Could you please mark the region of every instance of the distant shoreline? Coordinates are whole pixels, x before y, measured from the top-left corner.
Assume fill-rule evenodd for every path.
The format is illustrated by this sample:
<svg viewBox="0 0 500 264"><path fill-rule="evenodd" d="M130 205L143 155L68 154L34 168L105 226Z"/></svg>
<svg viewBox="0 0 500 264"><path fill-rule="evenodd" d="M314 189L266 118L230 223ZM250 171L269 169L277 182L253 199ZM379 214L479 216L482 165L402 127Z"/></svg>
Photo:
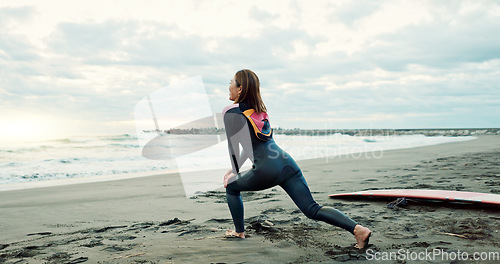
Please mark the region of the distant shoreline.
<svg viewBox="0 0 500 264"><path fill-rule="evenodd" d="M500 135L500 128L444 128L438 129L434 128L424 129L301 129L297 128L291 129L284 129L279 127L272 130L274 134L288 135L321 136L339 134L354 136L389 136L412 135L421 134L427 136L466 136L489 135ZM148 133L173 134L200 134L217 135L224 134L224 128L213 128L198 128L180 129L158 130L144 130L141 132Z"/></svg>

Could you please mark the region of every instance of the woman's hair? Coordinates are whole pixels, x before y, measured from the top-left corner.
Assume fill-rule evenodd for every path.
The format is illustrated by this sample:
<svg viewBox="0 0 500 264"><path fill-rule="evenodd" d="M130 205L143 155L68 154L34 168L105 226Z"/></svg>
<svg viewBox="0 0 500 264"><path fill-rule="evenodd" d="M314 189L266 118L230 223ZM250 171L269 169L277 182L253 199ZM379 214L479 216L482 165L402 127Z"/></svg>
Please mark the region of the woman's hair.
<svg viewBox="0 0 500 264"><path fill-rule="evenodd" d="M260 94L260 85L259 80L256 74L252 71L248 69L244 69L239 71L235 75L235 79L237 87L242 87L241 93L239 97L234 103L238 103L245 100L250 107L256 110L256 112L268 112L263 101Z"/></svg>

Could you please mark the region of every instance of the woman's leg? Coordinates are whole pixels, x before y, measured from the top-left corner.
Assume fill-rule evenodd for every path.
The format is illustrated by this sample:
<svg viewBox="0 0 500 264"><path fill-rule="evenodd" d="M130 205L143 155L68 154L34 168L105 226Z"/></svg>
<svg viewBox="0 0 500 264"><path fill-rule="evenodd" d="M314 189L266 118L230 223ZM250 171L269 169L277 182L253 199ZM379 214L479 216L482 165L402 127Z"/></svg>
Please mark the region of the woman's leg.
<svg viewBox="0 0 500 264"><path fill-rule="evenodd" d="M341 212L331 207L318 205L314 200L312 196L305 180L301 172L299 172L285 181L280 185L288 194L303 213L309 218L322 221L342 228L354 234L354 229L357 223Z"/></svg>
<svg viewBox="0 0 500 264"><path fill-rule="evenodd" d="M368 243L371 233L369 229L358 224L341 212L331 207L325 206L319 206L313 199L306 182L301 172L299 172L281 184L280 185L289 195L302 212L309 218L322 221L342 228L350 232L354 235L357 242L355 246L356 248L361 249L365 247Z"/></svg>
<svg viewBox="0 0 500 264"><path fill-rule="evenodd" d="M252 169L243 175L237 175L233 177L235 179L230 179L228 184L226 188L226 197L228 205L235 227L237 233L242 233L245 231L244 224L244 208L240 192L243 191L248 191L257 190L261 189L261 186L255 186L263 181L259 181L258 176Z"/></svg>
<svg viewBox="0 0 500 264"><path fill-rule="evenodd" d="M242 199L240 193L240 191L235 191L228 188L226 188L226 197L228 205L233 221L236 230L235 231L239 233L243 233L245 231L244 226L244 209Z"/></svg>

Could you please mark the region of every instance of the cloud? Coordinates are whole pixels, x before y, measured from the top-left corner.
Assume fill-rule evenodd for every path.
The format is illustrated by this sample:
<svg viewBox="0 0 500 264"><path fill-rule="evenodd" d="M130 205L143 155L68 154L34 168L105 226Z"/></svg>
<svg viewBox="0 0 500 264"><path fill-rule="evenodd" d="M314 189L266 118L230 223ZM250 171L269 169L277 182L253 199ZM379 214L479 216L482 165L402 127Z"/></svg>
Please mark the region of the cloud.
<svg viewBox="0 0 500 264"><path fill-rule="evenodd" d="M131 21L107 21L100 23L61 23L50 37L49 44L54 53L63 53L81 58L91 64L118 64L169 67L190 67L218 63L248 64L252 61L261 68L285 67L284 62L289 54L294 52L293 41L299 41L308 46L312 46L321 41L321 38L313 37L302 31L294 29L280 29L272 26L264 29L256 36L242 34L236 37L223 37L219 38L205 37L183 33L178 27L155 23ZM212 48L207 47L208 43L214 43Z"/></svg>
<svg viewBox="0 0 500 264"><path fill-rule="evenodd" d="M266 22L266 23L271 21L274 19L279 17L280 16L276 14L272 14L255 6L252 6L249 11L249 14L250 18L260 22Z"/></svg>
<svg viewBox="0 0 500 264"><path fill-rule="evenodd" d="M79 23L63 22L58 24L56 29L48 39L48 43L53 52L60 54L62 53L73 56L88 59L98 58L118 48L122 45L122 40L127 38L130 32L134 32L135 24L110 20L102 23Z"/></svg>
<svg viewBox="0 0 500 264"><path fill-rule="evenodd" d="M237 70L249 67L260 76L263 96L274 124L284 127L321 127L330 119L335 127L414 127L467 126L499 123L493 113L499 104L500 96L498 89L500 61L499 35L493 33L500 26L497 17L499 6L496 1L461 1L453 4L432 1L415 3L396 1L345 1L340 2L295 2L285 5L280 3L258 4L213 5L209 2L174 5L167 13L155 12L156 8L134 6L138 13L120 10L107 11L88 3L82 12L65 5L61 18L52 17L41 35L34 35L40 28L31 26L45 20L49 6L0 8L0 83L1 110L35 111L76 120L85 125L87 119L129 125L134 105L144 96L179 79L202 75L213 111L219 111L229 102L227 98L228 81Z"/></svg>
<svg viewBox="0 0 500 264"><path fill-rule="evenodd" d="M17 34L11 34L7 33L0 36L0 58L5 60L18 61L33 61L39 58L38 52L34 46L30 43L29 39L25 36Z"/></svg>
<svg viewBox="0 0 500 264"><path fill-rule="evenodd" d="M459 14L451 4L438 12L434 12L431 21L418 24L411 24L399 29L395 32L380 35L372 48L363 51L359 54L374 63L388 70L397 71L404 70L408 65L417 64L438 68L452 68L468 62L482 62L500 57L500 46L498 45L500 38L499 34L492 34L500 25L500 21L485 8L476 10L463 15Z"/></svg>
<svg viewBox="0 0 500 264"><path fill-rule="evenodd" d="M0 59L11 61L32 61L38 59L39 57L35 48L32 44L27 36L17 33L15 29L16 24L25 23L34 17L35 12L32 7L25 6L21 7L8 7L0 8L0 30L2 30L2 34L0 36Z"/></svg>
<svg viewBox="0 0 500 264"><path fill-rule="evenodd" d="M360 0L358 1L342 2L337 5L339 6L334 6L334 10L330 17L331 21L335 21L344 24L349 27L352 27L355 23L379 10L381 8L379 3L374 1L366 0Z"/></svg>
<svg viewBox="0 0 500 264"><path fill-rule="evenodd" d="M32 18L33 18L34 14L36 13L34 8L30 6L21 6L19 7L1 7L0 10L0 28L6 28L12 25L13 24L20 22L24 22Z"/></svg>

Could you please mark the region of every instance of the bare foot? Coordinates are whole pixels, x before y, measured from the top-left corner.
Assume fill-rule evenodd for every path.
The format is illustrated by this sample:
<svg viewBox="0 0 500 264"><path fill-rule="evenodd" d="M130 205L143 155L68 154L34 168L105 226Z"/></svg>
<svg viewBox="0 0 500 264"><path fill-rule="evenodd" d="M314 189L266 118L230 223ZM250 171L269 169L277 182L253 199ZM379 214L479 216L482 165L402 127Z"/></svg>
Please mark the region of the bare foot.
<svg viewBox="0 0 500 264"><path fill-rule="evenodd" d="M236 232L237 231L231 230L230 229L226 231L225 236L228 237L232 237L245 238L245 234L244 232L240 233Z"/></svg>
<svg viewBox="0 0 500 264"><path fill-rule="evenodd" d="M354 235L356 239L357 244L355 246L356 248L361 249L365 247L368 243L369 239L371 235L371 231L369 229L358 224L358 225L355 226L354 231Z"/></svg>

